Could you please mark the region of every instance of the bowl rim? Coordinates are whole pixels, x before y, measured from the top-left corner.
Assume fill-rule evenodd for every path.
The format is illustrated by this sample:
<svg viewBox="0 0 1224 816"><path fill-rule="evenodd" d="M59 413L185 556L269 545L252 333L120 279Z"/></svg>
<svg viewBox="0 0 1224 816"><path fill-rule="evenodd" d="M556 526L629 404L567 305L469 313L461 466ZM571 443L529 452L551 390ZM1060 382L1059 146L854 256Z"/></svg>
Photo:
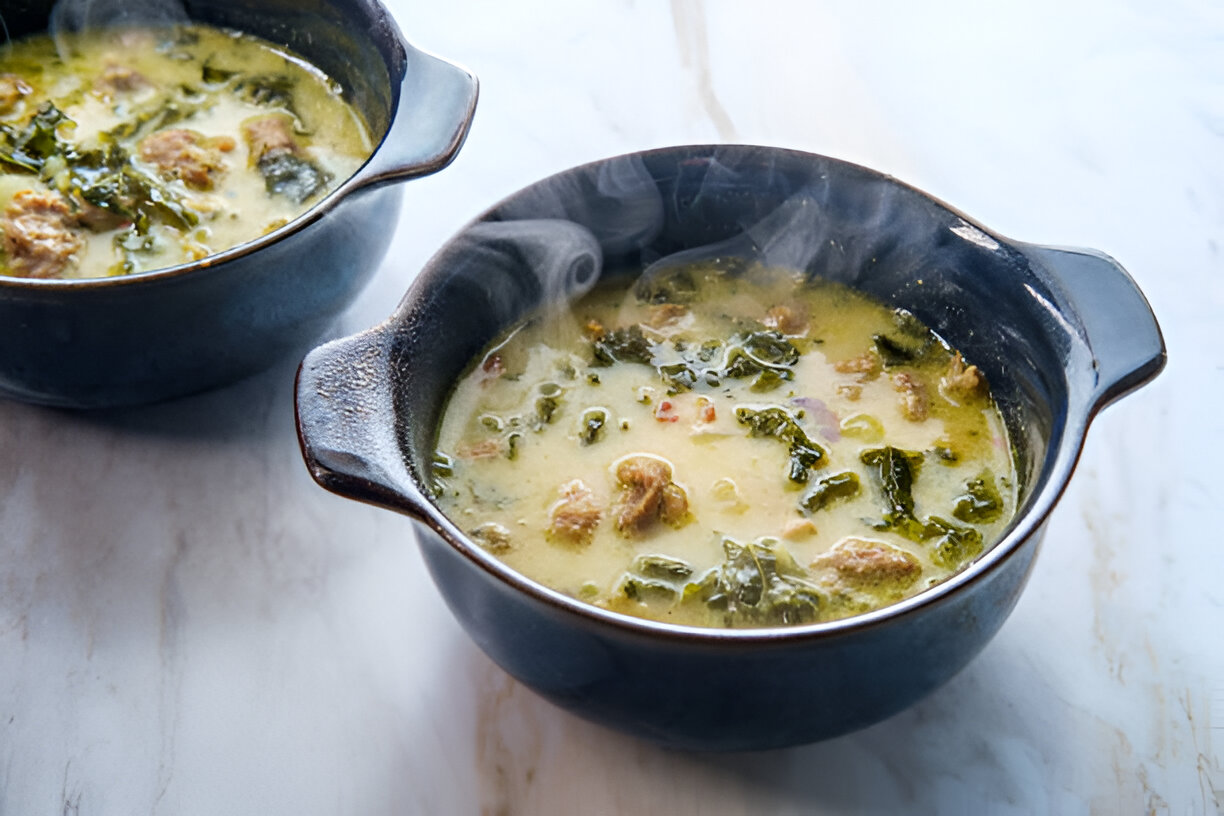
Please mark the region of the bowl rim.
<svg viewBox="0 0 1224 816"><path fill-rule="evenodd" d="M195 276L206 270L247 256L287 239L318 221L353 193L363 189L363 185L353 184L384 146L399 108L403 81L407 71L407 60L392 60L379 51L388 71L389 92L389 113L387 129L377 138L370 153L356 169L343 179L326 195L305 211L277 229L198 260L121 275L72 278L44 278L22 277L0 274L0 289L47 294L64 290L106 290L154 284L158 281L176 279L185 275ZM396 26L391 25L392 36L397 45L404 50L418 51L405 39ZM391 20L390 12L380 0L372 0L367 4L371 10Z"/></svg>
<svg viewBox="0 0 1224 816"><path fill-rule="evenodd" d="M595 627L610 626L624 634L704 645L732 647L746 643L775 644L830 639L878 627L946 602L997 571L1030 542L1035 548L1043 533L1042 528L1069 483L1083 449L1087 429L1101 408L1082 398L1065 369L1061 373L1067 385L1067 404L1052 407L1065 411L1065 422L1055 422L1045 445L1034 492L1028 498L1024 512L1014 517L1003 536L957 573L909 597L863 613L829 621L787 626L730 628L696 626L663 622L603 609L560 592L522 574L476 544L437 505L416 472L409 473L417 496L409 500L408 514L434 531L453 549L493 577L532 599ZM461 236L512 201L541 186L618 160L680 154L716 155L718 151L761 151L787 155L795 159L831 162L905 190L961 219L964 223L1021 255L1023 242L1009 239L939 198L893 176L855 162L796 149L766 145L719 143L678 145L627 152L590 161L547 175L503 197L463 225L427 260L394 313L371 331L394 332L404 324L410 306L441 281L445 261ZM1031 269L1045 268L1030 257ZM1074 342L1084 344L1083 338L1076 333Z"/></svg>

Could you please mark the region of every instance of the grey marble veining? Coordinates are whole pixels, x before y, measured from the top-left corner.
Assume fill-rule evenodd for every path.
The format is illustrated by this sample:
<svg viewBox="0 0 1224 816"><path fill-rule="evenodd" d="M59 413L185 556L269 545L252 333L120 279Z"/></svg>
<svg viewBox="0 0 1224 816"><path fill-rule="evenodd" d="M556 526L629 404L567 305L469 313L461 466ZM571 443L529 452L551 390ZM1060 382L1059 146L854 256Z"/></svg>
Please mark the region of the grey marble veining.
<svg viewBox="0 0 1224 816"><path fill-rule="evenodd" d="M929 699L878 726L826 743L760 755L703 756L664 751L576 719L543 702L494 667L458 629L424 573L407 519L331 496L314 485L301 463L292 424L293 359L231 388L161 406L95 415L0 402L0 815L44 814L765 813L1219 813L1224 797L1224 547L1220 547L1224 298L1224 6L1204 1L872 4L599 1L423 4L399 0L390 4L411 42L468 67L482 79L482 98L468 143L451 169L407 186L401 225L380 275L332 332L351 333L387 316L427 257L459 226L504 195L556 169L625 151L682 142L737 141L789 146L869 164L928 190L1003 233L1031 241L1096 247L1121 260L1147 294L1166 334L1170 364L1156 383L1099 416L1017 610L980 658Z"/></svg>

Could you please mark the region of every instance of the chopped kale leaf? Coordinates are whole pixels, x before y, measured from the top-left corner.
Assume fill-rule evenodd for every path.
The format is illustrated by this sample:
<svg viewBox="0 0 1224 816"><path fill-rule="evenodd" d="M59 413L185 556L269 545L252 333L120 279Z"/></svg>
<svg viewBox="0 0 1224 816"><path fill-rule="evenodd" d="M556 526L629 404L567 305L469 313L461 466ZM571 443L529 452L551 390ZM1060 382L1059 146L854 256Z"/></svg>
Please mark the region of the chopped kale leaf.
<svg viewBox="0 0 1224 816"><path fill-rule="evenodd" d="M825 599L815 586L806 580L806 573L776 540L764 538L743 546L729 538L723 538L724 562L685 587L682 603L701 603L722 616L724 624L728 626L794 625L813 622L818 619Z"/></svg>
<svg viewBox="0 0 1224 816"><path fill-rule="evenodd" d="M736 409L736 419L750 428L750 436L777 438L787 444L790 459L788 476L791 481L800 484L807 483L811 469L821 464L826 455L824 449L809 438L791 414L782 407L774 406L758 409L741 406Z"/></svg>
<svg viewBox="0 0 1224 816"><path fill-rule="evenodd" d="M894 367L914 362L919 356L921 352L920 348L905 345L886 334L874 334L873 341L876 349L885 367Z"/></svg>
<svg viewBox="0 0 1224 816"><path fill-rule="evenodd" d="M643 603L661 603L674 602L679 595L679 591L672 585L662 581L644 579L629 575L625 575L620 585L620 591L626 598Z"/></svg>
<svg viewBox="0 0 1224 816"><path fill-rule="evenodd" d="M922 461L920 454L888 446L883 448L866 450L860 456L861 461L873 470L877 478L886 503L885 520L891 523L904 518L913 518L914 504L912 493L913 482Z"/></svg>
<svg viewBox="0 0 1224 816"><path fill-rule="evenodd" d="M276 151L264 155L258 162L257 167L264 178L267 192L274 195L282 195L297 204L301 204L326 188L332 176L315 164L302 156L286 151Z"/></svg>
<svg viewBox="0 0 1224 816"><path fill-rule="evenodd" d="M68 155L70 187L82 200L133 223L140 234L145 234L153 221L161 221L179 228L190 228L198 223L198 216L184 205L155 178L143 172L128 161L128 153L113 142L100 149Z"/></svg>
<svg viewBox="0 0 1224 816"><path fill-rule="evenodd" d="M0 147L0 161L9 168L36 174L41 171L48 158L62 154L67 146L59 137L57 130L60 124L73 122L51 102L45 101L23 129L18 130L6 125L0 127L0 134L3 138L3 143Z"/></svg>
<svg viewBox="0 0 1224 816"><path fill-rule="evenodd" d="M857 474L849 471L825 477L819 480L814 487L801 501L801 506L809 512L817 512L835 501L852 498L860 493L860 481Z"/></svg>
<svg viewBox="0 0 1224 816"><path fill-rule="evenodd" d="M581 429L579 433L579 439L584 446L593 444L601 439L606 425L610 419L610 415L606 408L597 407L588 409L582 414L581 423Z"/></svg>
<svg viewBox="0 0 1224 816"><path fill-rule="evenodd" d="M897 328L896 334L873 334L874 345L885 367L893 367L912 363L920 359L938 342L936 336L919 320L911 313L901 308L893 311L894 322Z"/></svg>
<svg viewBox="0 0 1224 816"><path fill-rule="evenodd" d="M641 277L635 285L635 295L639 301L654 304L667 303L684 304L692 301L697 293L697 284L690 270L684 267L672 267Z"/></svg>
<svg viewBox="0 0 1224 816"><path fill-rule="evenodd" d="M674 602L681 596L681 583L690 577L694 571L685 561L662 555L640 555L634 560L629 572L622 578L619 590L626 598L644 603L667 603Z"/></svg>
<svg viewBox="0 0 1224 816"><path fill-rule="evenodd" d="M265 107L279 107L295 115L293 90L295 83L291 76L277 74L243 76L234 86L232 90L246 101Z"/></svg>
<svg viewBox="0 0 1224 816"><path fill-rule="evenodd" d="M201 76L202 81L208 84L221 84L227 82L239 74L239 72L219 68L213 65L211 57L202 65Z"/></svg>
<svg viewBox="0 0 1224 816"><path fill-rule="evenodd" d="M618 362L630 362L648 365L652 365L654 345L644 336L639 324L608 331L592 342L595 364L609 366Z"/></svg>
<svg viewBox="0 0 1224 816"><path fill-rule="evenodd" d="M775 331L764 330L738 333L725 343L712 340L691 348L680 349L683 359L678 362L666 364L659 368L660 375L678 390L686 390L701 382L716 386L725 379L744 379L755 377L752 388L759 392L770 390L793 378L792 367L800 356L799 350L781 334Z"/></svg>
<svg viewBox="0 0 1224 816"><path fill-rule="evenodd" d="M953 516L962 521L974 523L991 523L999 518L1003 510L1003 503L992 473L987 469L976 478L965 482L965 493L956 499Z"/></svg>
<svg viewBox="0 0 1224 816"><path fill-rule="evenodd" d="M980 532L972 528L961 526L932 515L924 527L924 538L935 540L929 544L932 548L931 558L934 563L948 569L957 569L967 561L980 553L983 548L983 540Z"/></svg>
<svg viewBox="0 0 1224 816"><path fill-rule="evenodd" d="M662 555L639 555L634 561L631 569L641 576L660 580L681 581L690 577L694 571L686 561Z"/></svg>

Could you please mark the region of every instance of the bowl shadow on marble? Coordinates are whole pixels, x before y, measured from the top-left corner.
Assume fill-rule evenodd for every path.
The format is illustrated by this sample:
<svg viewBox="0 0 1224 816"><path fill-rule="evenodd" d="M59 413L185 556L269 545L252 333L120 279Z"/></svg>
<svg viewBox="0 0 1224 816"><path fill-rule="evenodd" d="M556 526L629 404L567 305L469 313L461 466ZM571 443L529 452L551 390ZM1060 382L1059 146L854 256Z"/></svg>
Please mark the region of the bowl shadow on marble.
<svg viewBox="0 0 1224 816"><path fill-rule="evenodd" d="M766 752L693 755L693 761L716 774L726 776L784 802L801 802L814 811L873 813L939 812L940 802L938 780L957 777L963 790L981 792L987 801L1023 802L1034 793L1023 788L1027 782L1010 751L1017 746L1037 757L1055 755L1066 731L1048 709L1036 709L1037 703L1057 704L1041 689L1018 700L1007 690L1019 687L1038 688L1041 681L1028 666L1019 664L1015 648L996 640L972 664L945 685L907 709L865 729L814 744Z"/></svg>
<svg viewBox="0 0 1224 816"><path fill-rule="evenodd" d="M1034 807L1040 807L1044 790L1027 790L1017 758L1032 765L1056 753L1068 730L1058 710L1059 702L1017 644L1005 637L992 643L972 665L916 705L868 728L818 743L766 751L719 753L667 747L634 738L616 730L570 716L513 679L499 673L498 667L474 649L453 650L435 671L437 686L452 689L454 677L475 678L476 687L464 710L476 712L476 741L481 750L479 772L487 809L512 808L527 795L528 779L549 786L554 774L585 774L597 769L613 781L631 773L643 775L637 793L627 793L619 801L624 807L651 802L659 790L709 790L726 803L726 812L750 812L748 804L778 812L891 813L940 812L940 779L955 778L959 789L982 792L982 802L1022 803L1036 796ZM556 746L583 744L582 759L555 754ZM558 807L571 804L562 790L549 802Z"/></svg>

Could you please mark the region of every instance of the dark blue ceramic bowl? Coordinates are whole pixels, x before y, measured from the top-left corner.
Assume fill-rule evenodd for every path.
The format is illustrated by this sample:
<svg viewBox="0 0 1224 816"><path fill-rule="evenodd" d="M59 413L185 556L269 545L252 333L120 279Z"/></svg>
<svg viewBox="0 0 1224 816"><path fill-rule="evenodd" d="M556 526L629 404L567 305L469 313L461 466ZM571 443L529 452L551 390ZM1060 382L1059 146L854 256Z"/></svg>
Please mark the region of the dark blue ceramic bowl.
<svg viewBox="0 0 1224 816"><path fill-rule="evenodd" d="M761 749L814 741L866 726L910 705L959 671L999 629L1026 581L1049 515L1072 473L1089 421L1102 407L1156 376L1165 362L1162 336L1144 297L1117 263L1096 252L1042 247L1007 240L910 186L861 167L807 153L748 146L686 146L615 158L570 170L525 189L479 217L432 259L390 320L364 333L318 347L303 360L297 384L298 431L306 461L317 482L332 491L416 518L426 562L451 609L480 647L509 673L557 704L590 719L667 744L709 750ZM1004 538L949 581L877 612L835 622L764 630L707 630L644 621L591 607L518 575L470 541L429 499L430 464L440 412L457 377L493 336L552 294L603 269L711 255L733 255L806 270L812 275L844 282L914 313L986 371L1017 446L1022 483L1020 512ZM589 237L576 251L556 249L574 235Z"/></svg>
<svg viewBox="0 0 1224 816"><path fill-rule="evenodd" d="M437 172L451 161L466 138L477 96L476 80L465 71L409 46L384 8L375 0L184 0L191 20L245 31L294 50L336 79L376 136L377 150L358 172L304 215L269 235L198 262L125 277L67 281L0 278L0 396L59 406L100 407L151 402L215 387L253 373L309 345L354 298L377 269L397 223L402 190L387 183ZM3 20L13 38L47 29L51 3L17 3L4 5Z"/></svg>

